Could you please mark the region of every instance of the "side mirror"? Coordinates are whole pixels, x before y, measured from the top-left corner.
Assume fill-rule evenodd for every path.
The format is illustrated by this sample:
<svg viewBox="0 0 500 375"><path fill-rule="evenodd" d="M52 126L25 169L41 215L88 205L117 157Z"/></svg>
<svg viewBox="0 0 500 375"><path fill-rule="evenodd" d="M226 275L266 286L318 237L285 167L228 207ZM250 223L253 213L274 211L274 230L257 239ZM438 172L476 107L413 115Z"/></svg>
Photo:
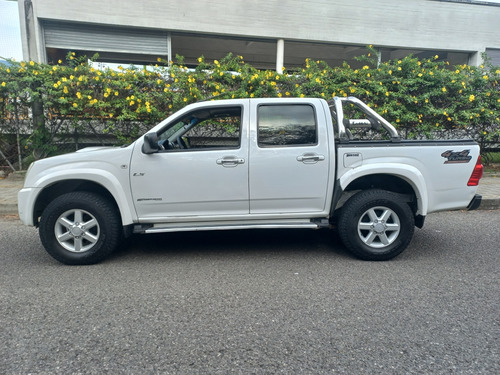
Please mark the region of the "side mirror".
<svg viewBox="0 0 500 375"><path fill-rule="evenodd" d="M151 154L156 153L159 149L158 141L158 137L157 133L146 133L144 137L144 142L142 146L142 152L145 154Z"/></svg>

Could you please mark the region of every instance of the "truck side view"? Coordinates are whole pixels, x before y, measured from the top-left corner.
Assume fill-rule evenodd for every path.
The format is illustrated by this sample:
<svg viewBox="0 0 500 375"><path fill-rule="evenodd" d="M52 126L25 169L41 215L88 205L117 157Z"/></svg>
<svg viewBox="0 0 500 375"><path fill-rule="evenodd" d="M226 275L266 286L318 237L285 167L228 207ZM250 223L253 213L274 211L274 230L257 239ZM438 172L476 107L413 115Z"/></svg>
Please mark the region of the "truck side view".
<svg viewBox="0 0 500 375"><path fill-rule="evenodd" d="M357 98L336 98L330 102L313 98L292 98L238 99L201 102L189 105L158 124L134 143L123 147L91 147L77 152L36 161L29 168L23 188L19 193L19 215L25 225L38 227L42 244L51 256L64 264L90 264L100 262L117 247L124 236L137 233L266 228L336 228L345 246L356 257L367 260L388 260L400 254L410 243L416 226L421 228L427 215L436 211L477 208L482 198L476 193L482 170L479 146L473 140L433 141L403 141L393 126ZM355 134L360 131L383 134L379 140L357 140ZM347 116L354 111L359 119Z"/></svg>

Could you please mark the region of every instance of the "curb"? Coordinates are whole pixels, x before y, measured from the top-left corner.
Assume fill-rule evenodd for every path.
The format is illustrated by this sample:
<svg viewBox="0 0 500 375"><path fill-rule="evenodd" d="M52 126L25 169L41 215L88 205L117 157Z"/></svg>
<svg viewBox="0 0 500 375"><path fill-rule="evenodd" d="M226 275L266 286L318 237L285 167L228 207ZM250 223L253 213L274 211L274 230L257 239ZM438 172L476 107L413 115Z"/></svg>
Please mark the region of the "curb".
<svg viewBox="0 0 500 375"><path fill-rule="evenodd" d="M500 209L500 198L490 198L488 199L482 199L480 206L476 210L496 210ZM0 203L0 215L18 215L18 208L17 204L7 203Z"/></svg>
<svg viewBox="0 0 500 375"><path fill-rule="evenodd" d="M495 198L497 199L483 199L479 208L477 209L480 210L495 210L500 208L500 198Z"/></svg>
<svg viewBox="0 0 500 375"><path fill-rule="evenodd" d="M0 215L18 215L18 209L17 204L0 204Z"/></svg>

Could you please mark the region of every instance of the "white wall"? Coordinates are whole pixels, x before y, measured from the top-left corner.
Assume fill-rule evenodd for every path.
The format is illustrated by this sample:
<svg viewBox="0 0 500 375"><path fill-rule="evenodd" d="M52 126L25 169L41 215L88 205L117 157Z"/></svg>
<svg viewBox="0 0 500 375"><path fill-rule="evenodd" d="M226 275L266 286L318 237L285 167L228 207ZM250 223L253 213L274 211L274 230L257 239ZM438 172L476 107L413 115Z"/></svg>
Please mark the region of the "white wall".
<svg viewBox="0 0 500 375"><path fill-rule="evenodd" d="M35 14L38 19L46 19L138 27L250 37L323 42L344 44L385 46L402 48L481 52L488 48L500 49L500 7L473 4L445 2L433 0L255 0L197 0L181 1L151 0L147 1L127 0L65 0L32 0Z"/></svg>

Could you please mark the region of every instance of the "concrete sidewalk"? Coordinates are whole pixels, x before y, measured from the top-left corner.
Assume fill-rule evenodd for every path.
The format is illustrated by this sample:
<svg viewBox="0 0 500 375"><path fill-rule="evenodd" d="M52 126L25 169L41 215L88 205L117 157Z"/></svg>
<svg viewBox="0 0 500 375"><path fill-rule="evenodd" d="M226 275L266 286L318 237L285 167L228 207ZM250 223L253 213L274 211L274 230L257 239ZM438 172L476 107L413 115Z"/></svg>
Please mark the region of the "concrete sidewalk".
<svg viewBox="0 0 500 375"><path fill-rule="evenodd" d="M24 173L22 172L11 173L7 178L0 179L0 215L17 215L17 193L23 187ZM494 173L486 173L480 181L478 190L478 194L482 195L483 199L479 209L484 210L489 210L500 209L500 172Z"/></svg>

